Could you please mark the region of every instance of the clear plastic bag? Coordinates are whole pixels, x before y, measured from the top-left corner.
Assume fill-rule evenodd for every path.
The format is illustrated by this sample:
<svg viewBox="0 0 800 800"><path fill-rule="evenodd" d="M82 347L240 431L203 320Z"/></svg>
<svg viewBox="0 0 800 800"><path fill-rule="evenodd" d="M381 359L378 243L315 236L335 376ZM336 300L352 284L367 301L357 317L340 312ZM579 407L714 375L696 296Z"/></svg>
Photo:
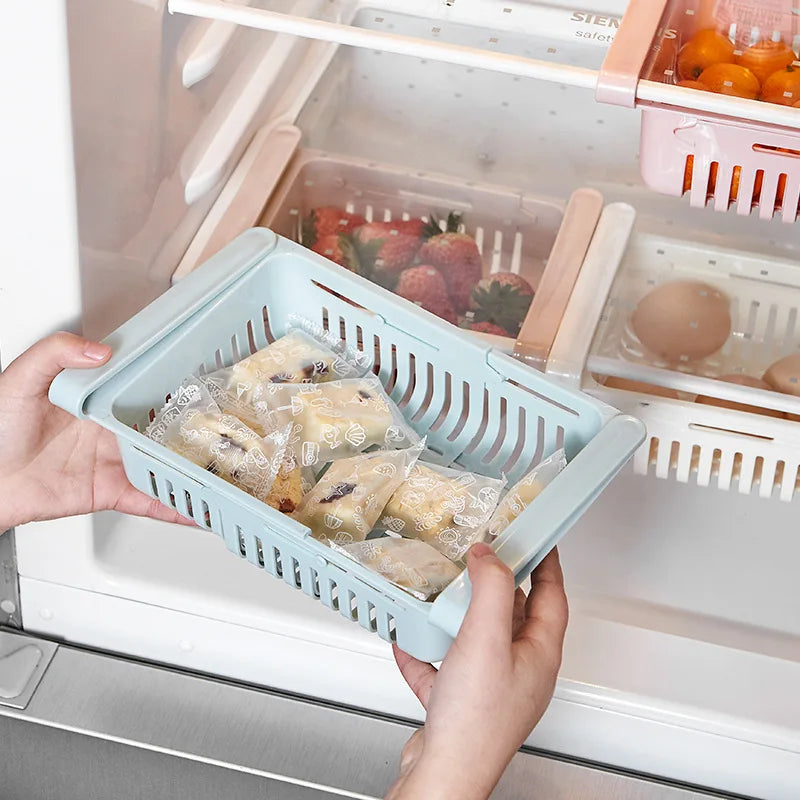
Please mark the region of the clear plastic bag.
<svg viewBox="0 0 800 800"><path fill-rule="evenodd" d="M468 472L417 461L409 472L409 477L394 494L384 510L379 525L385 531L425 542L453 561L462 560L471 545L480 539L499 501L505 482Z"/></svg>
<svg viewBox="0 0 800 800"><path fill-rule="evenodd" d="M506 493L489 522L487 529L487 538L493 538L499 536L530 504L567 466L565 451L561 449L543 461L526 475Z"/></svg>
<svg viewBox="0 0 800 800"><path fill-rule="evenodd" d="M263 393L264 386L271 384L297 384L318 383L358 377L364 374L367 365L355 363L329 345L327 340L320 341L308 331L299 329L293 330L263 349L230 367L217 370L202 378L213 398L223 412L233 414L243 420L254 430L264 435L270 427L255 409L255 402Z"/></svg>
<svg viewBox="0 0 800 800"><path fill-rule="evenodd" d="M314 537L321 541L343 544L364 540L374 527L386 504L408 475L409 469L416 461L422 449L421 444L404 450L388 451L377 451L333 462L314 488L304 498L294 515L297 520L311 529Z"/></svg>
<svg viewBox="0 0 800 800"><path fill-rule="evenodd" d="M331 350L353 368L355 374L339 376L343 377L361 377L369 371L373 362L366 352L356 349L345 342L343 338L331 331L325 329L318 324L296 314L289 314L288 319L288 327L287 334L296 331L301 331L319 343Z"/></svg>
<svg viewBox="0 0 800 800"><path fill-rule="evenodd" d="M387 537L345 545L331 544L333 548L372 570L387 580L420 600L427 601L431 600L448 586L451 581L460 574L461 569L431 546L419 540Z"/></svg>
<svg viewBox="0 0 800 800"><path fill-rule="evenodd" d="M146 431L148 437L273 507L280 506L284 498L272 495L273 488L281 494L288 492L290 479L286 476L287 485L276 485L276 477L291 464L290 470L295 466L289 442L289 429L275 430L262 437L233 415L221 413L204 384L194 377L185 381L155 418Z"/></svg>
<svg viewBox="0 0 800 800"><path fill-rule="evenodd" d="M299 462L306 467L316 467L337 459L352 457L373 447L388 449L403 449L418 444L419 437L406 421L377 378L370 377L316 384L287 385L271 384L263 385L255 407L260 419L265 420L264 427L281 428L287 425L292 425L291 441L297 452Z"/></svg>

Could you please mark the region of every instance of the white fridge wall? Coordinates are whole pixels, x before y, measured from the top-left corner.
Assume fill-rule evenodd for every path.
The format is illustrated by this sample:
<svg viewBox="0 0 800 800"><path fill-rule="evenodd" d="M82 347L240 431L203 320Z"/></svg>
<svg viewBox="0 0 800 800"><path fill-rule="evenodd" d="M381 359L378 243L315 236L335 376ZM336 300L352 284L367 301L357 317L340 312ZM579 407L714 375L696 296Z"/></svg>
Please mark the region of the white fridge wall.
<svg viewBox="0 0 800 800"><path fill-rule="evenodd" d="M142 3L135 0L67 2L84 317L86 335L102 337L167 288L169 278L250 139L278 103L304 55L309 43L286 36L234 28L226 31L219 23L168 14L164 0Z"/></svg>
<svg viewBox="0 0 800 800"><path fill-rule="evenodd" d="M63 1L50 0L34 5L23 0L3 5L3 23L0 27L0 69L5 77L0 84L0 96L4 108L14 112L5 116L0 135L4 192L0 204L7 223L0 241L0 362L6 364L43 334L78 325L81 312L74 171L72 152L67 42L64 35L65 19ZM25 75L25 80L14 80L10 77Z"/></svg>
<svg viewBox="0 0 800 800"><path fill-rule="evenodd" d="M565 541L563 555L573 610L562 681L552 711L530 741L540 747L756 796L792 799L800 782L800 605L793 581L800 541L793 533L794 506L625 474ZM32 117L13 129L17 165L10 184L26 212L10 237L13 263L31 268L4 272L0 341L5 359L84 309L87 332L103 334L165 288L175 266L253 130L265 122L267 101L239 126L241 141L218 141L230 153L208 193L186 204L186 184L249 85L246 72L262 67L272 34L246 32L191 64L218 64L208 77L185 88L186 64L209 33L206 22L166 16L162 2L69 3L72 18L73 100L81 255L78 272L63 43L59 41L60 3L52 2L53 15L36 14L20 0L1 59L8 75L26 64L25 90L11 102ZM229 554L206 532L107 515L28 526L17 534L24 625L33 632L405 716L419 717L419 709L400 682L382 642ZM797 234L791 227L691 210L683 203L641 190L637 167L638 129L634 112L595 106L590 91L363 50L341 49L298 118L308 146L508 185L562 199L580 185L595 185L611 199L634 202L643 228L789 255L797 254ZM41 103L24 102L29 85ZM40 197L47 197L52 210L42 214Z"/></svg>

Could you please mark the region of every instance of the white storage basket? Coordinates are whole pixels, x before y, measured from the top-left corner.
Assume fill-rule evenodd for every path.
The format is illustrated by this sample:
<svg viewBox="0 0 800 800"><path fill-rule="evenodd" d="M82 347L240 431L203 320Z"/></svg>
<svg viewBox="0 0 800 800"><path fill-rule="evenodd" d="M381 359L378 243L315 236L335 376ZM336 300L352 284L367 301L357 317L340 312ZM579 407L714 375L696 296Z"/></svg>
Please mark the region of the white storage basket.
<svg viewBox="0 0 800 800"><path fill-rule="evenodd" d="M636 472L739 491L792 500L800 477L800 425L790 420L693 402L698 395L768 409L800 417L800 398L720 381L722 376L736 373L759 378L773 362L800 349L800 275L795 262L633 232L634 212L629 206L618 204L605 209L552 351L548 372L558 374L600 398L640 418L647 425L648 440L634 458ZM698 280L719 288L731 299L732 335L722 350L705 360L671 367L646 355L627 324L638 301L659 284L682 279ZM676 391L677 399L603 387L607 375Z"/></svg>

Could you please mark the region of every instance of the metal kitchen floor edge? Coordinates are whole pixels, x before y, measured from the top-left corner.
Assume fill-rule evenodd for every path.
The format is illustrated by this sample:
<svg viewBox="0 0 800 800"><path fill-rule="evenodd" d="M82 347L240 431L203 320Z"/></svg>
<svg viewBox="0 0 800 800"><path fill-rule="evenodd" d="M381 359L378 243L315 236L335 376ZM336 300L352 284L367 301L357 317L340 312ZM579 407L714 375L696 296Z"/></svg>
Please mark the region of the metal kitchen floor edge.
<svg viewBox="0 0 800 800"><path fill-rule="evenodd" d="M19 579L17 567L15 535L14 528L0 533L0 626L7 626L18 629L22 627L20 599L19 592Z"/></svg>
<svg viewBox="0 0 800 800"><path fill-rule="evenodd" d="M190 761L264 778L264 786L281 786L280 798L332 797L381 798L395 777L400 751L416 726L411 723L275 692L60 644L25 710L0 707L0 715L90 737L176 757L175 770L186 770ZM554 756L525 749L517 753L493 797L502 800L514 798L593 798L597 800L694 800L724 795ZM43 640L21 635L20 639L35 643ZM0 770L13 770L13 764L7 760Z"/></svg>

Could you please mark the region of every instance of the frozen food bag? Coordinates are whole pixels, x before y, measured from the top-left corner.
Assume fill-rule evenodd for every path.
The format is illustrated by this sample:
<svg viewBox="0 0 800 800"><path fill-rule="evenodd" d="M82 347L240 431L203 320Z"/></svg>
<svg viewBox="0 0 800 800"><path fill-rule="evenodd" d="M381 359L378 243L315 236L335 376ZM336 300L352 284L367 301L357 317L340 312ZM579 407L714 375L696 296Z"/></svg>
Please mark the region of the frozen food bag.
<svg viewBox="0 0 800 800"><path fill-rule="evenodd" d="M343 337L345 333L342 328L341 336L331 330L327 330L320 325L297 314L290 314L288 318L287 333L295 331L301 331L334 352L354 369L354 374L340 377L360 377L369 371L373 362L364 350L360 350L345 341ZM366 342L362 339L355 344L363 347Z"/></svg>
<svg viewBox="0 0 800 800"><path fill-rule="evenodd" d="M314 488L304 497L294 515L297 520L311 529L314 538L327 543L347 544L356 541L363 541L372 530L390 498L407 477L409 469L416 461L422 449L421 444L404 450L377 451L333 462Z"/></svg>
<svg viewBox="0 0 800 800"><path fill-rule="evenodd" d="M431 600L448 586L451 581L460 574L461 569L434 548L421 540L386 537L344 545L331 544L333 548L372 570L390 582L417 598L424 601Z"/></svg>
<svg viewBox="0 0 800 800"><path fill-rule="evenodd" d="M460 561L474 542L482 538L486 526L497 507L505 482L476 474L417 461L409 472L409 477L393 495L382 514L379 525L385 531L424 541L453 561Z"/></svg>
<svg viewBox="0 0 800 800"><path fill-rule="evenodd" d="M489 521L487 532L489 539L499 536L557 476L565 469L567 462L565 452L561 449L543 461L526 475L506 493Z"/></svg>
<svg viewBox="0 0 800 800"><path fill-rule="evenodd" d="M269 492L265 501L270 506L283 513L290 514L295 511L303 497L313 487L313 474L299 465L295 452L289 443L290 430L286 429L286 445L280 467L277 472L273 485Z"/></svg>
<svg viewBox="0 0 800 800"><path fill-rule="evenodd" d="M201 379L190 377L184 381L176 391L169 396L165 404L152 420L145 433L150 438L162 444L168 428L190 410L211 413L221 413L220 409L210 392Z"/></svg>
<svg viewBox="0 0 800 800"><path fill-rule="evenodd" d="M272 419L265 425L277 428L292 425L291 440L302 466L313 467L338 459L351 457L376 446L385 449L403 449L418 444L419 437L406 421L377 378L369 377L318 384L285 385L271 384L263 387L263 401L257 404L258 413L263 420Z"/></svg>
<svg viewBox="0 0 800 800"><path fill-rule="evenodd" d="M230 367L220 369L202 377L215 401L223 412L233 414L247 423L249 427L263 435L267 430L268 426L255 410L254 403L265 384L280 384L319 383L347 378L353 378L364 374L365 368L354 363L304 330L297 329L291 331L265 348Z"/></svg>
<svg viewBox="0 0 800 800"><path fill-rule="evenodd" d="M282 493L288 490L285 486L274 486L276 478L286 463L286 453L292 450L289 446L289 429L271 431L263 438L233 415L221 413L202 384L195 379L188 379L178 390L148 428L146 435L196 464L270 505L280 505L283 498L271 496L271 491L275 489Z"/></svg>

